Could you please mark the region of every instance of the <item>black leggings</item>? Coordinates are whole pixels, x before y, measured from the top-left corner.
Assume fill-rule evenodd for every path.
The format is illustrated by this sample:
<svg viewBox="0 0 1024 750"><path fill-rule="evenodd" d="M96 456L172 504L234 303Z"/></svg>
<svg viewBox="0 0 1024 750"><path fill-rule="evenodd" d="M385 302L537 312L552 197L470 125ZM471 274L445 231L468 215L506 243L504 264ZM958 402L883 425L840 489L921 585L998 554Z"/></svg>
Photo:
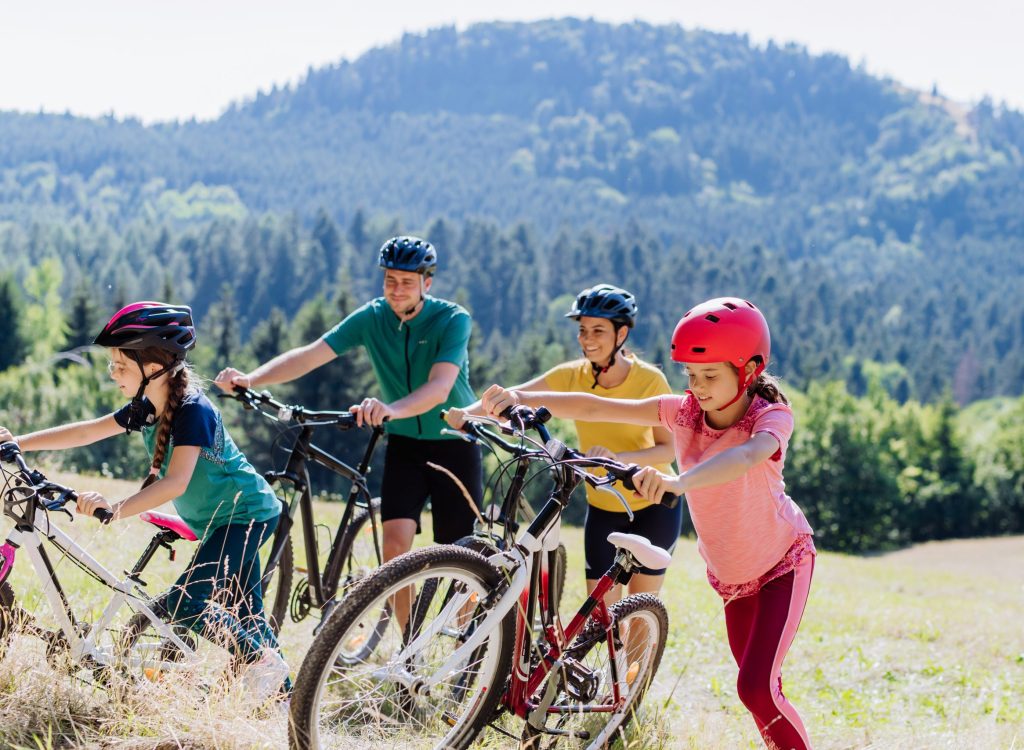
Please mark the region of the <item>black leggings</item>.
<svg viewBox="0 0 1024 750"><path fill-rule="evenodd" d="M605 511L589 505L585 526L586 578L593 580L599 579L608 569L614 560L615 548L606 539L611 532L630 533L645 537L653 544L672 552L680 534L682 520L683 502L678 502L675 508L669 508L664 505L653 505L638 511L634 511L634 519L631 523L626 512ZM641 568L638 573L649 575L661 575L666 571Z"/></svg>

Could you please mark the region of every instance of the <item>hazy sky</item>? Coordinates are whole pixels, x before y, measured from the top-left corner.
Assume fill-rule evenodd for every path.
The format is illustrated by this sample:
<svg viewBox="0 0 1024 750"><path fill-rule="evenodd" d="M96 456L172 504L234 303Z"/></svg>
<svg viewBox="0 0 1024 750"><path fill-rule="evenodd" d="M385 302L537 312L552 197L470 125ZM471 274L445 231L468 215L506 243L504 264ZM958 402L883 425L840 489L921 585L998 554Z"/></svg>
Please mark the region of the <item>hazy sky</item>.
<svg viewBox="0 0 1024 750"><path fill-rule="evenodd" d="M574 16L621 22L634 19L748 34L754 43L796 41L814 52L837 51L876 74L887 75L916 88L929 89L935 82L947 97L971 103L986 95L1024 110L1024 43L1024 3L1019 0L928 0L616 0L513 0L501 4L483 0L441 0L433 2L290 0L34 0L30 2L0 1L0 110L45 111L139 116L145 121L215 117L232 101L251 96L261 89L300 79L308 67L350 58L402 35L448 24L464 27L478 21Z"/></svg>

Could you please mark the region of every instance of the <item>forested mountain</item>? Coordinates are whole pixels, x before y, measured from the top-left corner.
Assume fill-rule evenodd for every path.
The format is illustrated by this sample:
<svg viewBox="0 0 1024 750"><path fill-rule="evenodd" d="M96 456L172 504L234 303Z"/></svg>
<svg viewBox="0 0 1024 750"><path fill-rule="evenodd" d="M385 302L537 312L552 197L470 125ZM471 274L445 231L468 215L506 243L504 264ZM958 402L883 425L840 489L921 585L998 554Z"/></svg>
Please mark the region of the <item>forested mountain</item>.
<svg viewBox="0 0 1024 750"><path fill-rule="evenodd" d="M613 280L637 291L646 316L635 343L655 351L682 310L710 294L750 295L768 311L777 329L778 370L798 384L838 375L862 391L861 361L874 360L910 371L895 378L900 395L932 399L950 387L961 402L993 394L1019 394L1024 384L1024 116L984 104L971 111L872 77L837 56L813 56L797 46L752 47L746 38L639 23L618 26L569 19L525 24L494 23L408 36L350 61L310 71L302 82L232 105L219 120L143 126L138 122L36 114L0 114L0 253L19 282L43 257L56 256L64 267L63 295L84 277L107 308L118 298L157 295L172 278L172 291L204 315L231 286L241 340L277 305L290 317L317 292L335 297L338 283L351 283L360 298L374 291L373 250L391 231L426 231L443 252L438 292L461 297L476 314L482 344L501 354L531 329L544 338L560 297L596 280Z"/></svg>

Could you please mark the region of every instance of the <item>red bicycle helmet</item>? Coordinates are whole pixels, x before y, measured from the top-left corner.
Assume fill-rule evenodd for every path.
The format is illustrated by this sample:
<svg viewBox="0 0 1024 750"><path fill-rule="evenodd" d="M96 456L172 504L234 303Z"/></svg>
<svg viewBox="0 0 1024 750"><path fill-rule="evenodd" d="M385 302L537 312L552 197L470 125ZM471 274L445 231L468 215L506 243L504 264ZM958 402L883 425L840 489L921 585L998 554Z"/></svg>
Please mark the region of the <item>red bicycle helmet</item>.
<svg viewBox="0 0 1024 750"><path fill-rule="evenodd" d="M671 355L673 361L684 363L704 363L729 362L740 370L740 382L737 395L726 407L735 402L768 365L770 357L770 331L763 314L749 301L732 297L723 297L707 301L689 310L678 323L672 336ZM753 357L760 357L760 362L752 375L746 379L743 368Z"/></svg>

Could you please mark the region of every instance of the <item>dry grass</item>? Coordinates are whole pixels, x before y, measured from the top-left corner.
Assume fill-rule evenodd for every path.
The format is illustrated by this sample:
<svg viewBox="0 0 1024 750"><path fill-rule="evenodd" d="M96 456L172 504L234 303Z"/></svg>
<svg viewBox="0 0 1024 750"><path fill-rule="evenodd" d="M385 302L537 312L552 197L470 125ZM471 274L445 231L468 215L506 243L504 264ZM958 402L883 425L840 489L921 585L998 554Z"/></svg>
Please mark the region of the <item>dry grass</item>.
<svg viewBox="0 0 1024 750"><path fill-rule="evenodd" d="M799 707L818 749L1024 749L1024 538L930 544L880 557L861 558L824 554L819 558L806 618L784 669L787 696ZM281 748L287 743L283 714L255 715L241 687L219 673L182 675L143 685L121 697L53 670L37 640L19 636L0 666L0 746L118 748ZM726 644L720 601L707 585L693 542L680 543L664 594L671 620L670 644L630 745L636 748L693 748L727 750L762 747L752 724L734 694L735 669ZM90 519L78 519L68 527L114 572L128 567L144 546L149 530L137 520L102 529ZM76 610L87 612L106 600L103 591L65 561L57 568L69 585ZM24 607L40 614L46 609L25 559L19 559L12 581ZM308 644L313 620L285 624L284 653L296 671ZM580 531L565 530L570 556L568 603L581 601L583 585ZM188 544L179 543L179 560L172 564L159 555L148 579L154 592L174 579L188 559ZM54 478L82 489L96 489L118 498L134 489L134 484L54 474ZM322 506L317 511L324 520L337 518L338 506ZM482 746L501 747L503 743L491 733Z"/></svg>

